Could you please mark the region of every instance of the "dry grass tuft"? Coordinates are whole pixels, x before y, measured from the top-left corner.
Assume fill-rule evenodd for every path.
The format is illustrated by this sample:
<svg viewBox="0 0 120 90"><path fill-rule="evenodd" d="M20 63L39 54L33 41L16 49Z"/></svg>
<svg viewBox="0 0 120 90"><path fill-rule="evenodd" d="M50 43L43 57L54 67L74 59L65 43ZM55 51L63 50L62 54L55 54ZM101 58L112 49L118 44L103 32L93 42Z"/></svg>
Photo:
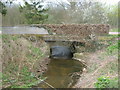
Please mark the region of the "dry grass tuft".
<svg viewBox="0 0 120 90"><path fill-rule="evenodd" d="M39 38L35 37L37 36L30 35L32 36L22 35L2 35L2 51L3 49L2 58L2 64L3 82L3 87L6 87L16 85L28 84L29 81L29 84L32 80L32 78L34 82L35 78L33 77L36 77L41 74L42 74L42 72L46 70L46 64L49 62L43 63L39 63L42 62L43 62L47 56L48 52L48 48L46 43ZM39 73L37 72L40 71ZM46 61L48 61L47 59Z"/></svg>

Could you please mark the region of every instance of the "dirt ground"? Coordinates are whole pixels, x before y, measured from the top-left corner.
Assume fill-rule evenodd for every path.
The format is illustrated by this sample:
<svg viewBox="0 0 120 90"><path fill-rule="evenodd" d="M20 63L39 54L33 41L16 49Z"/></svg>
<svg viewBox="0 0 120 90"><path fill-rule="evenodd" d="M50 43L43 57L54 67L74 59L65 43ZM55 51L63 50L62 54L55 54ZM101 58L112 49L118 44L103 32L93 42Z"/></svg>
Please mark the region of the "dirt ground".
<svg viewBox="0 0 120 90"><path fill-rule="evenodd" d="M73 87L74 88L94 88L94 84L97 80L98 77L103 76L107 76L111 78L118 77L118 67L117 69L118 65L118 51L117 51L111 55L106 54L106 48L102 48L104 49L98 50L95 52L94 52L87 54L87 58L85 60L87 67L88 68L84 70L83 73L78 81ZM117 42L118 38L117 40L116 38L114 42Z"/></svg>

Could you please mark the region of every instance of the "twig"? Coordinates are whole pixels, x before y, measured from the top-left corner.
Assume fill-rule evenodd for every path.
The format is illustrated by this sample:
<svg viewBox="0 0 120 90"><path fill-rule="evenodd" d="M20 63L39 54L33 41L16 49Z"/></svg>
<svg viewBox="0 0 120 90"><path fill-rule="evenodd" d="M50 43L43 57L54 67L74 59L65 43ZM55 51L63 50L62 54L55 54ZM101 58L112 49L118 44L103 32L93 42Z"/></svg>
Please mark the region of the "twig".
<svg viewBox="0 0 120 90"><path fill-rule="evenodd" d="M52 88L54 88L56 90L53 86L48 83L44 81L43 80L44 83Z"/></svg>
<svg viewBox="0 0 120 90"><path fill-rule="evenodd" d="M41 79L35 76L37 79L43 82L50 87L55 89L56 90L53 86Z"/></svg>
<svg viewBox="0 0 120 90"><path fill-rule="evenodd" d="M79 61L84 65L87 67L87 65L84 60L83 60L76 58L72 58Z"/></svg>

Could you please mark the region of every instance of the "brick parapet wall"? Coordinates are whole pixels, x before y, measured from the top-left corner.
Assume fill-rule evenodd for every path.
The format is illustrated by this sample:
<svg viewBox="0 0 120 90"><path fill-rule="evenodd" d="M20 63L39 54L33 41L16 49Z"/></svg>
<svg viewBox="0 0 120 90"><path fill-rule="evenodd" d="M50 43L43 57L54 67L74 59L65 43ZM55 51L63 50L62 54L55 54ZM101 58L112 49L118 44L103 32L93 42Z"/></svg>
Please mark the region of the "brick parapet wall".
<svg viewBox="0 0 120 90"><path fill-rule="evenodd" d="M47 29L50 34L62 35L63 36L69 35L70 36L78 36L84 38L85 38L93 34L94 35L96 36L105 35L109 33L110 26L106 24L37 24L32 26L42 27L46 29Z"/></svg>

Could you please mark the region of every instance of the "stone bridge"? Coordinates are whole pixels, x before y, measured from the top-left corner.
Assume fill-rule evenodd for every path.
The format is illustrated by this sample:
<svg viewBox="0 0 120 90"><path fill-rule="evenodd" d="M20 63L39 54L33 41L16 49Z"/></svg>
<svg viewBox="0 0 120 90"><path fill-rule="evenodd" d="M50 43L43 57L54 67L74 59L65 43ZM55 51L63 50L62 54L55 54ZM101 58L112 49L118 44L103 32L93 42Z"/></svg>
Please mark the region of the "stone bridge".
<svg viewBox="0 0 120 90"><path fill-rule="evenodd" d="M97 38L94 38L101 35L105 35L109 33L109 27L110 29L109 25L101 24L36 24L38 25L33 25L38 27L42 28L41 27L46 29L49 33L49 35L44 36L45 41L54 41L58 40L63 41L78 41L78 42L87 40L88 39L94 40Z"/></svg>
<svg viewBox="0 0 120 90"><path fill-rule="evenodd" d="M105 24L36 24L31 26L35 26L37 27L46 29L48 31L49 35L44 35L43 38L46 42L49 42L50 46L59 45L64 46L68 45L67 46L71 47L72 46L73 48L73 44L75 46L79 45L78 46L82 45L81 46L87 47L85 46L89 47L94 44L92 43L95 42L97 40L98 36L110 34L109 33L110 26Z"/></svg>

